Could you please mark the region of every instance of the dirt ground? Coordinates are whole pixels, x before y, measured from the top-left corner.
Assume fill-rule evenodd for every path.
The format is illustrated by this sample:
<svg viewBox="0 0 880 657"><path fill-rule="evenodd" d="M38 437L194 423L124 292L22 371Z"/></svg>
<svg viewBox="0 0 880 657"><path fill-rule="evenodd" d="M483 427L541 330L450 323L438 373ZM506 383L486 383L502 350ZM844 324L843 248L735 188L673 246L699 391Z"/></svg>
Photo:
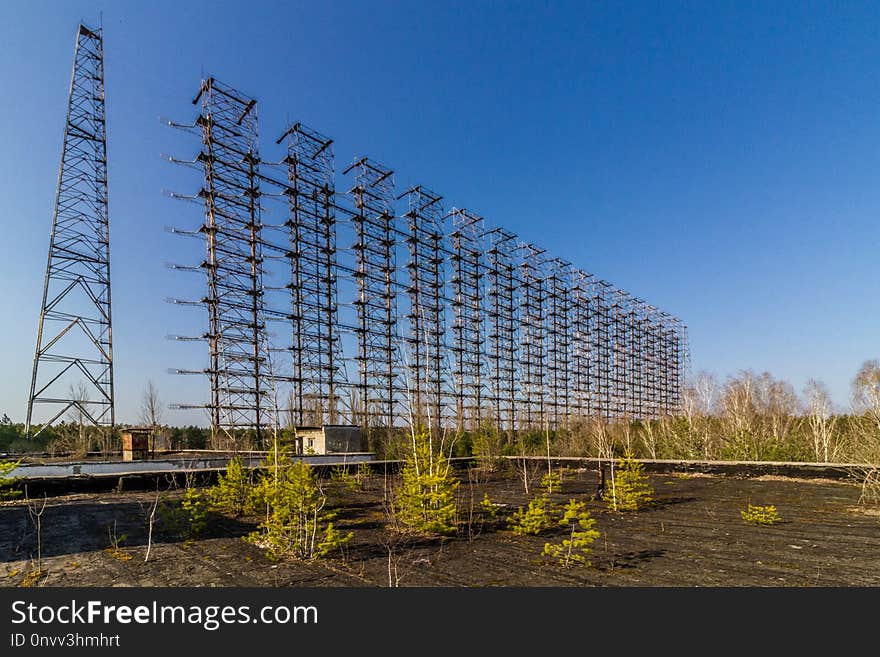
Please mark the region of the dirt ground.
<svg viewBox="0 0 880 657"><path fill-rule="evenodd" d="M336 526L354 532L354 538L338 558L307 563L270 561L260 549L241 539L256 527L257 519L214 518L207 533L196 541L171 538L157 529L149 561L145 563L147 515L154 493L84 494L50 498L42 516L42 571L36 578L36 531L23 502L0 505L0 586L389 586L528 586L880 586L880 517L857 506L858 488L841 482L768 477L747 479L700 475L651 475L656 501L652 507L636 513L612 513L596 500L587 503L602 536L593 544L593 567L562 568L539 557L545 542L562 540L564 529L529 538L512 534L503 522L483 527L463 521L459 536L441 540L403 539L386 528L382 477L372 477L362 491L330 496L341 507ZM485 493L511 511L525 500L522 483L510 474L495 474L478 483L462 482L459 492L466 517L472 495L477 505ZM596 472L578 471L568 475L554 500L561 503L572 497L587 500L596 490ZM771 527L744 523L739 512L749 504L775 504L784 522ZM179 491L162 494L173 500Z"/></svg>

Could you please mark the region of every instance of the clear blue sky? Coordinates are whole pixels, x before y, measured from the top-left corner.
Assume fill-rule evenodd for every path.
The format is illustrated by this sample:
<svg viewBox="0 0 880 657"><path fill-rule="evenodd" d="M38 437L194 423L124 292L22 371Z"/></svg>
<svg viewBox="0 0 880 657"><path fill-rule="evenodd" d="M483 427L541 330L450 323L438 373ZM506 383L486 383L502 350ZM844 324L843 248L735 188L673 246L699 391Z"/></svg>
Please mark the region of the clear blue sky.
<svg viewBox="0 0 880 657"><path fill-rule="evenodd" d="M722 376L744 368L766 369L801 388L809 376L826 381L839 405L848 401L850 379L863 360L879 356L880 126L880 6L869 3L626 2L518 3L180 2L6 2L0 3L0 24L5 26L0 55L0 279L3 289L0 329L0 412L23 421L47 247L75 31L79 19L94 24L103 10L110 166L111 229L118 419L134 421L145 380L153 378L166 402L200 398L186 387L204 383L167 374L168 367L196 364L163 336L187 330L186 313L163 302L164 297L184 295L181 275L165 269L166 261L194 261L199 247L162 231L192 211L163 196L161 190L194 191L195 182L159 154L192 155L196 144L160 123L159 116L189 119L200 76L209 72L259 98L266 143L289 115L335 137L338 164L365 153L397 170L399 186L421 181L445 195L449 205L467 207L684 319L690 328L693 371L708 369Z"/></svg>

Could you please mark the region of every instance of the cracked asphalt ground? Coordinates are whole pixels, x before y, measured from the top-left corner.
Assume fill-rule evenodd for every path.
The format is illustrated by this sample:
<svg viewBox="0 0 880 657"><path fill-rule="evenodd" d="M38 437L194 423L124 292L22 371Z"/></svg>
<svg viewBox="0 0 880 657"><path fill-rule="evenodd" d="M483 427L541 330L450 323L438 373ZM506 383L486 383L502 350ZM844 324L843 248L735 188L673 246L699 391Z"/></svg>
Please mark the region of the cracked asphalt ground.
<svg viewBox="0 0 880 657"><path fill-rule="evenodd" d="M157 521L150 558L146 563L147 515L156 493L139 492L82 494L49 498L41 520L41 569L37 569L37 532L22 501L0 505L0 586L389 586L535 586L880 586L880 514L858 505L859 488L843 482L772 477L743 478L699 475L651 475L656 504L638 513L612 513L590 497L596 490L595 471L582 470L566 474L562 490L552 496L560 504L573 497L587 501L601 535L593 544L592 568L562 568L541 558L543 543L564 538L563 528L535 537L515 536L501 520L493 525L467 521L471 504L478 506L485 492L508 513L526 501L521 481L511 474L495 473L470 484L465 473L459 490L461 527L458 537L439 539L404 538L387 528L382 477L372 477L361 491L343 492L328 484L331 505L338 508L337 528L355 533L348 547L331 559L310 562L274 561L242 538L255 529L259 518L233 519L214 515L206 534L193 541L169 535ZM784 522L771 527L746 524L739 513L749 504L775 504ZM180 490L160 493L171 504L180 497Z"/></svg>

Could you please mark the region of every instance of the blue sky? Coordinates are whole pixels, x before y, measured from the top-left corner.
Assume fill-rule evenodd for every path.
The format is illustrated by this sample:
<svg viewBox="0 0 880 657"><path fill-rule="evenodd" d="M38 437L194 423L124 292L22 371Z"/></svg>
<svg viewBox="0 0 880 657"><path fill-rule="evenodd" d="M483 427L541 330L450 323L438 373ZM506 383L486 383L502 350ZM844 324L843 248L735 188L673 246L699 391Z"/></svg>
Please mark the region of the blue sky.
<svg viewBox="0 0 880 657"><path fill-rule="evenodd" d="M422 182L446 196L447 203L472 210L684 319L690 330L693 369L725 375L747 368L769 371L801 388L810 376L824 380L841 406L848 402L850 380L863 360L880 356L877 253L880 236L880 124L877 120L880 7L867 3L628 2L518 3L17 2L0 3L0 24L5 25L0 71L4 92L0 100L0 278L4 289L0 330L0 411L19 421L24 417L77 21L95 22L103 11L110 167L111 233L118 419L134 422L146 379L153 379L167 402L198 399L200 381L168 375L168 367L197 364L164 336L187 331L187 314L163 302L187 286L165 263L194 261L199 245L166 234L164 226L190 223L194 211L163 196L163 190L194 191L197 180L159 157L163 153L191 156L197 147L186 135L163 126L158 117L189 119L200 76L207 72L258 97L266 144L287 118L298 119L334 137L339 168L358 152L395 168L399 186ZM171 422L193 418L168 412Z"/></svg>

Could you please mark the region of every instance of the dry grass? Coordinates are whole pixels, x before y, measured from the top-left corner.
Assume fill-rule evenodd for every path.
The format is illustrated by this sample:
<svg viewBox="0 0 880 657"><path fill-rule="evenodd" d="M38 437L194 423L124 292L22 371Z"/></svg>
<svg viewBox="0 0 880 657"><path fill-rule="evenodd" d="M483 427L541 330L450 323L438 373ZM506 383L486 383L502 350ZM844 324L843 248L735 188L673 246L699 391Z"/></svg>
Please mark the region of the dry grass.
<svg viewBox="0 0 880 657"><path fill-rule="evenodd" d="M863 515L880 517L880 507L876 506L858 506L847 508L847 511Z"/></svg>
<svg viewBox="0 0 880 657"><path fill-rule="evenodd" d="M33 568L27 572L22 580L18 584L19 587L31 587L38 586L41 580L48 575L48 570Z"/></svg>
<svg viewBox="0 0 880 657"><path fill-rule="evenodd" d="M754 481L774 481L798 483L806 484L821 485L832 484L852 487L858 485L857 483L838 479L812 478L791 477L776 475L761 475L761 476L749 478Z"/></svg>

